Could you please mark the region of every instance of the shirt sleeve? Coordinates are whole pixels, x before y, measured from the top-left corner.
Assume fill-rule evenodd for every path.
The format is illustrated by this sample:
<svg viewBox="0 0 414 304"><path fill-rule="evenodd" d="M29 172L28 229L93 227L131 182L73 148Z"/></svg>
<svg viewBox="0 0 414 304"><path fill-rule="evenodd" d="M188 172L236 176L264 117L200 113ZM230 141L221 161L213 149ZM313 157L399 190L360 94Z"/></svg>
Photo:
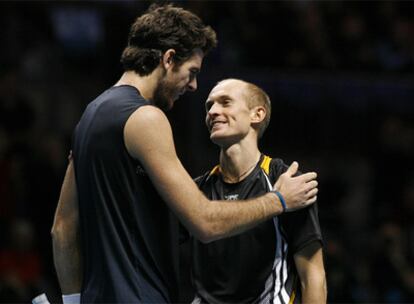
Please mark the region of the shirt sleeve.
<svg viewBox="0 0 414 304"><path fill-rule="evenodd" d="M316 202L315 204L300 210L288 213L283 214L280 219L282 230L292 251L292 255L293 254L299 251L314 241L318 241L322 243L322 236L320 227L319 223L318 212L318 207Z"/></svg>
<svg viewBox="0 0 414 304"><path fill-rule="evenodd" d="M311 243L315 241L323 242L318 213L318 207L317 202L303 209L296 211L283 214L279 216L281 229L288 242L292 254L296 253ZM271 176L275 183L280 174L287 170L288 166L279 159L275 159L272 163L272 168L273 176Z"/></svg>

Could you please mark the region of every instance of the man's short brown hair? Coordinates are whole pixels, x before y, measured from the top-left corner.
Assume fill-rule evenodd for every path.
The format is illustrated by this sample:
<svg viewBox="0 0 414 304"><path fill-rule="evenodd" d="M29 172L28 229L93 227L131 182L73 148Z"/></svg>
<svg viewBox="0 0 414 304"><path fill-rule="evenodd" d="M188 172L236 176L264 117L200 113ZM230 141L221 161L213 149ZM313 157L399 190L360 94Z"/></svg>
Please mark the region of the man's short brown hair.
<svg viewBox="0 0 414 304"><path fill-rule="evenodd" d="M268 126L270 122L271 114L271 101L269 97L265 91L256 85L245 81L246 85L246 93L247 103L250 109L256 106L263 106L266 111L266 115L262 122L259 124L258 137L260 139Z"/></svg>

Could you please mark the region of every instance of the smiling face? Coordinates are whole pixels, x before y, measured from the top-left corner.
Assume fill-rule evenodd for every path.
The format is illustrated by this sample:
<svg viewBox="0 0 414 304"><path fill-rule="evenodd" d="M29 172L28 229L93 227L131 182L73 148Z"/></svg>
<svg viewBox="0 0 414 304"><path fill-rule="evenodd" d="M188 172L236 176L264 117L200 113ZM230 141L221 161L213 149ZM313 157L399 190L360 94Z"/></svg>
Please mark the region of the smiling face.
<svg viewBox="0 0 414 304"><path fill-rule="evenodd" d="M216 144L222 147L228 146L238 142L248 135L251 132L256 132L252 127L252 122L256 119L255 108L250 108L248 104L246 94L247 84L242 81L234 79L229 79L221 82L212 89L205 104L206 108L206 124L210 133L210 139Z"/></svg>
<svg viewBox="0 0 414 304"><path fill-rule="evenodd" d="M167 67L154 92L154 101L162 110L168 110L172 108L176 100L187 91L195 91L197 88L197 75L201 68L203 57L203 52L197 48L192 57L180 64L172 63L170 65L166 64Z"/></svg>

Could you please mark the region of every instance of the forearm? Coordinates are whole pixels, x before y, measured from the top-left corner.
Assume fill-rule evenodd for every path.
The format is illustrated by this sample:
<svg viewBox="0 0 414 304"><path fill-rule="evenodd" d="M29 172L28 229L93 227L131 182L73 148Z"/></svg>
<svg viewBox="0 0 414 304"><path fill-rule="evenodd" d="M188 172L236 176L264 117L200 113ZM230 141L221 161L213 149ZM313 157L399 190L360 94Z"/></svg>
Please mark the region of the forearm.
<svg viewBox="0 0 414 304"><path fill-rule="evenodd" d="M53 249L53 254L55 267L62 293L63 294L67 294L80 293L82 281L82 263L80 249L80 241L78 232L74 232L65 234L62 230L58 229L52 229Z"/></svg>
<svg viewBox="0 0 414 304"><path fill-rule="evenodd" d="M306 304L307 303L326 303L327 299L327 292L326 281L324 276L320 276L319 278L314 278L311 282L302 284L302 303Z"/></svg>
<svg viewBox="0 0 414 304"><path fill-rule="evenodd" d="M79 293L81 289L82 277L82 268L80 238L77 191L73 161L70 157L69 163L63 183L51 233L52 235L54 263L57 272L58 278L63 294Z"/></svg>
<svg viewBox="0 0 414 304"><path fill-rule="evenodd" d="M202 209L203 214L199 217L205 221L206 232L202 238L202 241L208 242L238 234L247 230L266 220L282 213L283 212L283 208L277 196L273 193L268 193L257 198L245 201L206 201L205 206L207 207Z"/></svg>
<svg viewBox="0 0 414 304"><path fill-rule="evenodd" d="M260 197L246 201L210 201L206 197L197 187L191 178L184 169L178 159L173 160L175 161L170 161L171 167L167 167L168 161L163 161L165 167L159 168L155 163L150 166L152 169L147 169L149 175L160 194L192 235L202 242L208 242L238 234L270 218L282 213L283 209L278 197L275 193L268 193Z"/></svg>
<svg viewBox="0 0 414 304"><path fill-rule="evenodd" d="M323 262L322 248L320 242L315 241L303 248L297 253L294 256L295 264L300 278L302 295L302 303L326 303L327 297L326 277Z"/></svg>

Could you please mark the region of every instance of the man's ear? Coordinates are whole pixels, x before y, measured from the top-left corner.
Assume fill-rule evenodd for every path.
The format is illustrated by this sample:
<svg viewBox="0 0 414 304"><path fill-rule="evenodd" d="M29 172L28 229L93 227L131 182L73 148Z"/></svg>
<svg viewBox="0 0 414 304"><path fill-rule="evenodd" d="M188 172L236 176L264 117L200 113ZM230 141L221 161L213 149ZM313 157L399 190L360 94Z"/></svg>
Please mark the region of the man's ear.
<svg viewBox="0 0 414 304"><path fill-rule="evenodd" d="M176 51L173 49L168 49L163 55L162 60L162 64L165 69L167 69L171 68L174 64L174 58Z"/></svg>
<svg viewBox="0 0 414 304"><path fill-rule="evenodd" d="M251 116L251 122L254 123L258 123L262 122L265 118L267 113L266 114L266 109L262 106L255 106L255 107L251 109L251 113L250 118Z"/></svg>

